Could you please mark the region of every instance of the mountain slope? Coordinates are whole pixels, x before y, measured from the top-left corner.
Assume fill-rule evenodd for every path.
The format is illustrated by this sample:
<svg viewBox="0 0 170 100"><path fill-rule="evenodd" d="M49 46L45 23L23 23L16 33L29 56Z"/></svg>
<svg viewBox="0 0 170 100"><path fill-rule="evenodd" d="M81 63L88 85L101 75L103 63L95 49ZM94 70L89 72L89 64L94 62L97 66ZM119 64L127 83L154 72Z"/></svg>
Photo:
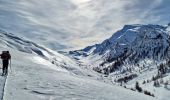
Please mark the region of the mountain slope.
<svg viewBox="0 0 170 100"><path fill-rule="evenodd" d="M55 67L51 65L36 64L38 63L24 58L30 58L30 55L21 54L19 55L26 56L22 59L18 59L18 57L14 58L13 61L13 69L12 67L13 72L8 76L7 82L5 90L5 94L4 99L7 100L31 100L29 99L38 100L68 100L72 99L91 100L99 100L101 99L110 100L114 99L119 100L125 100L123 99L130 100L140 100L144 98L147 100L155 100L155 98L149 96L145 96L142 94L128 90L126 90L120 87L114 86L90 79L86 77L75 76L65 72L58 70L59 71L49 69L48 67ZM15 54L17 54L16 51ZM15 56L14 53L13 56Z"/></svg>
<svg viewBox="0 0 170 100"><path fill-rule="evenodd" d="M169 86L170 80L170 35L169 26L155 25L125 25L122 29L113 34L112 38L107 39L100 44L93 45L81 50L71 51L69 52L71 56L78 60L83 64L87 66L90 69L92 69L97 72L100 73L106 77L115 84L123 86L129 89L134 89L136 82L140 82L139 83L142 88L142 92L146 93L146 91L150 91L151 93L155 94L155 96L161 100L165 100L163 99L170 97L168 96L170 85ZM160 87L158 88L155 87Z"/></svg>
<svg viewBox="0 0 170 100"><path fill-rule="evenodd" d="M87 72L82 70L79 71L78 67L74 66L75 70L77 67L76 76L74 71L68 68L72 69L72 63L68 63L68 61L64 62L65 60L70 59L60 54L55 53L48 49L38 45L32 42L25 40L22 38L18 37L13 34L2 31L0 33L1 42L0 45L0 50L9 50L12 56L12 68L9 73L6 84L4 88L5 91L3 96L4 100L31 100L29 99L38 100L56 100L60 99L65 100L75 99L88 100L97 100L102 99L109 100L113 99L120 100L128 99L126 100L134 100L132 99L139 100L143 99L150 100L155 100L155 98L141 94L125 89L121 87L114 86L98 81L86 76L81 76L83 75L78 73ZM51 59L58 59L51 63Z"/></svg>
<svg viewBox="0 0 170 100"><path fill-rule="evenodd" d="M73 73L81 73L80 69L77 65L75 61L70 59L70 58L58 53L47 48L39 45L35 43L24 39L16 36L14 34L5 32L4 31L0 31L1 46L0 47L4 48L8 47L8 49L12 49L22 52L26 53L31 54L37 55L38 56L33 59L37 62L43 63L45 60L47 60L49 64L50 63L51 63L55 65L68 70ZM43 64L47 65L46 62L44 62L45 63Z"/></svg>
<svg viewBox="0 0 170 100"><path fill-rule="evenodd" d="M170 40L169 42L170 35L168 29L170 27L166 26L154 25L125 25L123 29L117 32L110 38L101 43L102 44L97 44L93 46L90 46L84 49L71 52L69 53L72 54L77 57L81 56L85 57L87 56L89 57L97 55L101 57L98 58L99 61L99 59L103 60L101 64L101 65L105 65L106 63L110 63L115 61L119 59L121 59L122 62L126 61L128 64L133 63L133 64L137 64L140 60L149 59L156 61L157 61L165 59L169 59L170 51L169 44L170 46Z"/></svg>

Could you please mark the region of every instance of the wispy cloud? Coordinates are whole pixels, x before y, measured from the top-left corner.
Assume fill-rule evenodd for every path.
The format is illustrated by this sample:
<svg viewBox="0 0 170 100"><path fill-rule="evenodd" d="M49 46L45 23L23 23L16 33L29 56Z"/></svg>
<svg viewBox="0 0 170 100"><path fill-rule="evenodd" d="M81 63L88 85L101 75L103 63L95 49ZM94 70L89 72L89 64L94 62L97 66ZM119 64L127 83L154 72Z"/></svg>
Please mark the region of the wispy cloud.
<svg viewBox="0 0 170 100"><path fill-rule="evenodd" d="M88 45L91 45L95 43L99 43L103 40L109 37L116 31L121 28L125 24L139 24L137 23L146 24L164 24L168 23L170 16L169 9L170 11L170 0L81 0L40 0L42 1L34 0L0 0L0 28L2 28L12 32L17 33L21 35L43 44L57 50L75 49L84 47Z"/></svg>

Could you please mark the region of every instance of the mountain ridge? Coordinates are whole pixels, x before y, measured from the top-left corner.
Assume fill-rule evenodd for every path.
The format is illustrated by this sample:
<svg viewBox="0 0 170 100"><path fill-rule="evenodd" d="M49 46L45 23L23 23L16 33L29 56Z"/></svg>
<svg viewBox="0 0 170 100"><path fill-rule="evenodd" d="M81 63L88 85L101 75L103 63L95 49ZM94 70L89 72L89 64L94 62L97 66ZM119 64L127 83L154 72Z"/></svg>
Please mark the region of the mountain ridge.
<svg viewBox="0 0 170 100"><path fill-rule="evenodd" d="M111 38L104 40L101 44L97 44L92 46L86 47L85 49L74 51L70 51L70 55L71 54L76 58L89 58L93 59L93 56L97 55L98 57L99 55L98 60L103 60L99 63L96 63L95 67L96 67L108 70L108 64L113 64L112 67L114 67L111 72L115 71L115 67L116 69L123 66L135 65L141 63L139 62L145 59L149 59L153 61L154 62L158 62L158 61L170 59L170 43L169 38L170 40L170 34L168 30L169 26L158 25L154 25L150 24L146 25L134 24L136 25L125 25L123 28L112 35ZM94 59L93 61L92 59L93 63L95 63Z"/></svg>

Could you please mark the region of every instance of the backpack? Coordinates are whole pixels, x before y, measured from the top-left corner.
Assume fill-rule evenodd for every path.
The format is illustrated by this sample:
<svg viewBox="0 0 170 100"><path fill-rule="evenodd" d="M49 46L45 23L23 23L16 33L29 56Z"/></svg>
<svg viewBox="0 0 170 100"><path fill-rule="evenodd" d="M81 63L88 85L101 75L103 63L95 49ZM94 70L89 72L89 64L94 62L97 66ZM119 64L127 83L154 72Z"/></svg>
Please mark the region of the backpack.
<svg viewBox="0 0 170 100"><path fill-rule="evenodd" d="M11 54L10 56L9 51L2 51L1 58L3 60L7 60L11 59Z"/></svg>

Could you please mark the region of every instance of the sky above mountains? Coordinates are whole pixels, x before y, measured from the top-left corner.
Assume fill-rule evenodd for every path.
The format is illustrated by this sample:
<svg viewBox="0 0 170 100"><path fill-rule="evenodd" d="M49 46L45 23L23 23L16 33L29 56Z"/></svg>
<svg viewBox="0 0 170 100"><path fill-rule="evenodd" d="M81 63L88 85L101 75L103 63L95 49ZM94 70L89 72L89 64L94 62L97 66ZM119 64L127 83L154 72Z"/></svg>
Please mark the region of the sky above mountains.
<svg viewBox="0 0 170 100"><path fill-rule="evenodd" d="M164 24L162 25L169 23L170 14L169 12L170 8L169 3L170 5L170 0L11 0L0 0L0 28L6 31L11 32L16 34L27 38L49 47L55 50L70 50L79 49L89 45L102 42L104 39L108 38L116 31L121 28L126 24Z"/></svg>

